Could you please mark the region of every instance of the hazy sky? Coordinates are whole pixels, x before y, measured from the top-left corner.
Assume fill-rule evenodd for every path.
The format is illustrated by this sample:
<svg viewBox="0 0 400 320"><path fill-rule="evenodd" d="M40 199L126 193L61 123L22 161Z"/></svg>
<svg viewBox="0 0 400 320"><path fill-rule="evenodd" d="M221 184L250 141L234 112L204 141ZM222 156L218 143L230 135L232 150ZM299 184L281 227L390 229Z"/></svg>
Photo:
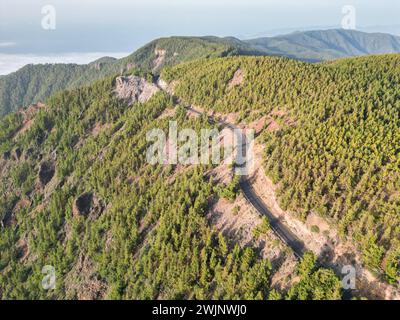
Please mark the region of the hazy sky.
<svg viewBox="0 0 400 320"><path fill-rule="evenodd" d="M45 57L57 57L62 60L65 56L76 57L77 62L84 62L91 57L88 53L98 54L114 52L118 55L131 52L154 38L173 35L202 35L235 36L239 38L248 38L294 31L294 30L339 27L342 19L342 6L351 4L356 8L357 25L360 30L400 33L400 1L396 0L182 0L8 0L0 0L0 74L5 72L5 55L19 56L20 61L29 53L31 60L36 56ZM44 5L53 5L56 11L56 30L43 30L42 25L43 15L41 11ZM12 65L11 57L7 57L8 64Z"/></svg>

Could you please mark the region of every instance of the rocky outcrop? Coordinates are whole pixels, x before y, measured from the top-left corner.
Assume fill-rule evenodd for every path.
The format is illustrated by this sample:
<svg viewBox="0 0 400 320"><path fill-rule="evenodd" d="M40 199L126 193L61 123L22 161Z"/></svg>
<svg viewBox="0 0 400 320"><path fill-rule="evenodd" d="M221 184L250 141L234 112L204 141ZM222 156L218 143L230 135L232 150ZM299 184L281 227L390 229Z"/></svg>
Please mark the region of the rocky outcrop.
<svg viewBox="0 0 400 320"><path fill-rule="evenodd" d="M178 85L178 82L176 81L172 81L171 83L167 83L167 82L160 78L157 81L157 83L158 87L162 89L162 90L166 92L170 95L174 95L176 86Z"/></svg>
<svg viewBox="0 0 400 320"><path fill-rule="evenodd" d="M244 75L243 71L240 68L235 71L235 72L232 79L230 81L228 85L228 89L232 89L234 87L242 85L244 81Z"/></svg>
<svg viewBox="0 0 400 320"><path fill-rule="evenodd" d="M154 84L148 82L144 79L137 76L121 76L116 78L116 82L114 92L118 98L122 99L128 102L129 106L137 102L144 103L148 101L153 95L159 91L159 88Z"/></svg>
<svg viewBox="0 0 400 320"><path fill-rule="evenodd" d="M156 49L155 52L155 58L153 62L153 71L155 71L159 69L163 64L165 60L166 56L166 50L160 49Z"/></svg>

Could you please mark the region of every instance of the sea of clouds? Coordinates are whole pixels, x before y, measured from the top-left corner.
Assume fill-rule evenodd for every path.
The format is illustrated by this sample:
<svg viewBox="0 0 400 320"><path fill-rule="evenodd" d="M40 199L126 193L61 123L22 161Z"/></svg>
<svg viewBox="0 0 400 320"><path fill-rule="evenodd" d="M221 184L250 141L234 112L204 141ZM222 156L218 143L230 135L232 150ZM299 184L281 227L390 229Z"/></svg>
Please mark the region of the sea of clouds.
<svg viewBox="0 0 400 320"><path fill-rule="evenodd" d="M120 58L128 55L130 53L122 52L98 52L76 53L49 54L45 55L41 54L40 55L30 54L6 54L0 52L0 75L5 75L13 72L28 64L60 63L67 63L86 64L105 56ZM0 48L8 44L0 43Z"/></svg>

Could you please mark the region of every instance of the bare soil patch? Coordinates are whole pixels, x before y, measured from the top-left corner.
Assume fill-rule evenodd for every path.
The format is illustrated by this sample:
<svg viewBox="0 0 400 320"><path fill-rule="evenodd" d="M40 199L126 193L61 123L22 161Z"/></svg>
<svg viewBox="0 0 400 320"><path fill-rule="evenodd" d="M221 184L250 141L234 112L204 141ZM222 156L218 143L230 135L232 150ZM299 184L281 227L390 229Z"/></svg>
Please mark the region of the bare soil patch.
<svg viewBox="0 0 400 320"><path fill-rule="evenodd" d="M357 287L355 291L357 295L373 299L400 299L400 293L399 289L389 285L376 277L362 266L361 255L351 239L344 239L339 236L335 228L331 222L315 214L310 214L304 222L297 218L294 213L288 212L281 209L276 195L277 187L264 173L262 165L263 146L256 143L254 148L255 158L254 172L250 176L252 184L258 195L263 201L275 216L279 217L296 235L300 239L304 242L306 248L314 252L325 265L335 270L338 275L341 275L343 266L350 265L355 267L357 272Z"/></svg>
<svg viewBox="0 0 400 320"><path fill-rule="evenodd" d="M159 117L159 119L161 119L170 118L174 116L175 114L176 109L174 108L169 108L165 109Z"/></svg>
<svg viewBox="0 0 400 320"><path fill-rule="evenodd" d="M160 68L164 62L165 60L166 54L166 50L162 49L156 49L155 52L155 58L152 63L153 67L153 71L154 71Z"/></svg>
<svg viewBox="0 0 400 320"><path fill-rule="evenodd" d="M80 253L77 260L78 260L71 271L66 275L64 284L65 284L68 299L72 299L76 298L79 300L97 300L104 299L106 295L108 287L106 283L100 277L96 270L94 262L88 257L83 255L83 253Z"/></svg>
<svg viewBox="0 0 400 320"><path fill-rule="evenodd" d="M242 84L243 84L244 80L244 72L240 68L236 70L233 76L233 77L228 84L228 89L232 89L233 87L238 86Z"/></svg>
<svg viewBox="0 0 400 320"><path fill-rule="evenodd" d="M34 117L38 111L39 110L46 107L43 103L37 103L39 104L34 104L25 109L20 109L18 112L22 115L23 119L22 125L18 131L14 134L14 138L16 138L21 135L28 131L32 126L34 122Z"/></svg>
<svg viewBox="0 0 400 320"><path fill-rule="evenodd" d="M93 128L91 133L93 137L97 137L100 133L107 129L111 128L111 126L110 124L106 124L96 123Z"/></svg>

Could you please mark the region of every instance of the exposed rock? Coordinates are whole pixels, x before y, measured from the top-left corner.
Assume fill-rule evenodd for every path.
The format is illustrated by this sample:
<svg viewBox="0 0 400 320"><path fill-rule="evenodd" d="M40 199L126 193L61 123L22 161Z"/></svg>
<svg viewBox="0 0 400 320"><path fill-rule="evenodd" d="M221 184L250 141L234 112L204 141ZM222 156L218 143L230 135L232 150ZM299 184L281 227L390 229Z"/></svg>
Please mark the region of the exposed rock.
<svg viewBox="0 0 400 320"><path fill-rule="evenodd" d="M162 89L164 91L171 95L174 95L174 92L176 87L178 83L177 81L172 81L171 83L167 83L167 82L160 78L157 81L157 83L158 87Z"/></svg>
<svg viewBox="0 0 400 320"><path fill-rule="evenodd" d="M244 75L243 71L240 68L235 71L235 72L232 79L230 81L228 85L229 90L230 89L236 86L238 86L242 84L244 80Z"/></svg>
<svg viewBox="0 0 400 320"><path fill-rule="evenodd" d="M32 210L30 214L31 214L32 218L35 218L37 214L41 213L44 209L45 209L46 205L45 203L41 203L39 204Z"/></svg>
<svg viewBox="0 0 400 320"><path fill-rule="evenodd" d="M42 187L46 186L51 180L53 177L55 173L55 167L53 162L47 161L48 162L44 162L40 165L39 174L39 181Z"/></svg>
<svg viewBox="0 0 400 320"><path fill-rule="evenodd" d="M23 117L23 121L25 122L33 118L36 114L38 110L45 107L45 104L38 102L40 103L34 104L33 104L24 109L22 107L19 111L19 112Z"/></svg>
<svg viewBox="0 0 400 320"><path fill-rule="evenodd" d="M153 71L154 71L160 68L165 60L166 54L166 50L160 49L156 49L155 51L155 55L156 57L153 62Z"/></svg>
<svg viewBox="0 0 400 320"><path fill-rule="evenodd" d="M99 276L93 276L92 278L82 285L80 289L77 294L77 299L80 300L99 300L104 299L107 288L107 286L105 282L101 280Z"/></svg>
<svg viewBox="0 0 400 320"><path fill-rule="evenodd" d="M137 102L144 103L148 101L153 95L159 91L159 88L154 84L148 82L144 79L137 76L121 76L116 78L116 83L114 91L117 97L126 100L130 106L131 105Z"/></svg>
<svg viewBox="0 0 400 320"><path fill-rule="evenodd" d="M248 129L253 129L256 135L259 135L263 130L266 125L267 121L267 117L264 116L252 122L248 125Z"/></svg>
<svg viewBox="0 0 400 320"><path fill-rule="evenodd" d="M174 108L166 108L159 117L159 119L163 119L173 117L175 115L176 109Z"/></svg>
<svg viewBox="0 0 400 320"><path fill-rule="evenodd" d="M15 213L29 206L32 203L26 198L22 198L24 199L19 200L14 207L13 212L15 212Z"/></svg>
<svg viewBox="0 0 400 320"><path fill-rule="evenodd" d="M111 128L111 125L109 124L102 124L98 122L93 126L92 131L92 136L95 137L96 137L104 130Z"/></svg>

